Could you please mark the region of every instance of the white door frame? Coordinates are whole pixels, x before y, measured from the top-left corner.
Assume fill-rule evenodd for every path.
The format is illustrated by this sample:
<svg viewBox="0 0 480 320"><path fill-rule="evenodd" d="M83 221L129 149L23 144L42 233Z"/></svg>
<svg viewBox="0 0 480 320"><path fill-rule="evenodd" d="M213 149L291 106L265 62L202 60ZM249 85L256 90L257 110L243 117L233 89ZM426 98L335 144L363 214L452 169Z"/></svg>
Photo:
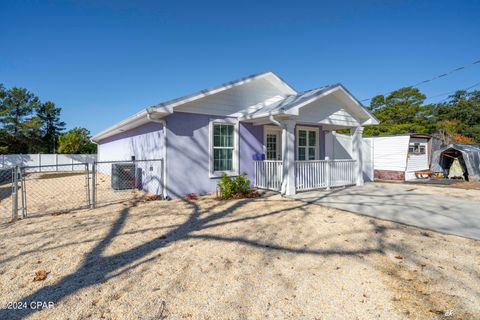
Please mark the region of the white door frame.
<svg viewBox="0 0 480 320"><path fill-rule="evenodd" d="M282 146L282 130L281 128L277 126L265 125L264 128L263 146L263 150L265 155L265 159L268 160L266 157L267 157L267 146L266 148L267 142L267 134L276 134L277 136L277 144L276 149L277 155L277 159L270 159L273 160L281 160L282 158L282 154L281 150Z"/></svg>

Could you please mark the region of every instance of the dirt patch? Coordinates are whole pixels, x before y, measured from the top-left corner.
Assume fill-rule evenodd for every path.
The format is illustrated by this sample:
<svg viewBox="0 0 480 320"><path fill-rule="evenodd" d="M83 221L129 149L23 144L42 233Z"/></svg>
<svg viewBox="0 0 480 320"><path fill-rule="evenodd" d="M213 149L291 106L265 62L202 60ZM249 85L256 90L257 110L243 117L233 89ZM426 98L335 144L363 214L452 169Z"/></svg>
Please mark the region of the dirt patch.
<svg viewBox="0 0 480 320"><path fill-rule="evenodd" d="M453 319L474 319L480 317L479 242L458 237L441 234L273 196L220 202L213 197L199 197L194 201L187 200L131 202L55 216L43 215L0 226L0 285L0 305L14 301L54 301L55 308L40 310L0 310L0 319L59 319L247 319L442 319L446 311L451 311ZM32 282L32 275L39 270L48 270L48 276L42 281Z"/></svg>
<svg viewBox="0 0 480 320"><path fill-rule="evenodd" d="M467 199L474 200L480 200L480 189L472 188L471 189L456 187L458 185L454 184L454 185L445 186L433 185L412 185L412 189L416 192L420 193L427 194L443 195L451 197Z"/></svg>

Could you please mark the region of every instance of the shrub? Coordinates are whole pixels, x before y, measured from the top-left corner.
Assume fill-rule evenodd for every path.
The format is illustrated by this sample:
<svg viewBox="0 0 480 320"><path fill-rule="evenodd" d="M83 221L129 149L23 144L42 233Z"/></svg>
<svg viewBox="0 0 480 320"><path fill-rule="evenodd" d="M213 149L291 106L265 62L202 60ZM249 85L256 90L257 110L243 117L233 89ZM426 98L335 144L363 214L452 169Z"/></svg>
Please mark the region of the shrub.
<svg viewBox="0 0 480 320"><path fill-rule="evenodd" d="M251 182L247 178L247 173L243 173L233 178L229 177L228 175L224 173L218 183L218 187L221 199L229 199L234 198L248 197L251 192L250 186Z"/></svg>

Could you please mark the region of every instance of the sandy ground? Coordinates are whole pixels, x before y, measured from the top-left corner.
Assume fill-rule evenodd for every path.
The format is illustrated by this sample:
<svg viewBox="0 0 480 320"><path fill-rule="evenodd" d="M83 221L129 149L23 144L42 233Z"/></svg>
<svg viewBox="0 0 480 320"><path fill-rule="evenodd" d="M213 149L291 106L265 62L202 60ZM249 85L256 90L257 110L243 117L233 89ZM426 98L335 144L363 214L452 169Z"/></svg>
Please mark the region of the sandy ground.
<svg viewBox="0 0 480 320"><path fill-rule="evenodd" d="M246 200L220 201L210 197L202 197L196 201L175 200L119 204L58 215L40 215L10 224L0 224L0 306L13 301L51 301L56 304L53 308L36 311L30 309L16 310L0 310L0 319L325 319L442 319L446 313L449 319L480 319L480 242L437 233L273 196ZM49 273L44 281L33 281L36 272L42 270Z"/></svg>
<svg viewBox="0 0 480 320"><path fill-rule="evenodd" d="M452 197L468 199L473 200L480 200L480 189L473 188L467 189L468 188L454 187L457 185L451 185L447 187L445 186L439 187L435 185L422 185L416 184L412 185L412 189L416 192L424 194L430 194L443 195Z"/></svg>

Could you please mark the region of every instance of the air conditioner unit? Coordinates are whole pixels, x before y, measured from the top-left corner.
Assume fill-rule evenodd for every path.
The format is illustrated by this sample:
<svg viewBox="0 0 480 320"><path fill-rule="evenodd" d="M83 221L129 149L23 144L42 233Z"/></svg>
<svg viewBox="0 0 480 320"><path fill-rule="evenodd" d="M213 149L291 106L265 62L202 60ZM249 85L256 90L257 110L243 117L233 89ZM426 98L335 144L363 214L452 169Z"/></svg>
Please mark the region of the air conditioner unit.
<svg viewBox="0 0 480 320"><path fill-rule="evenodd" d="M127 190L136 188L136 168L135 164L129 163L113 163L112 166L111 185L113 190Z"/></svg>

